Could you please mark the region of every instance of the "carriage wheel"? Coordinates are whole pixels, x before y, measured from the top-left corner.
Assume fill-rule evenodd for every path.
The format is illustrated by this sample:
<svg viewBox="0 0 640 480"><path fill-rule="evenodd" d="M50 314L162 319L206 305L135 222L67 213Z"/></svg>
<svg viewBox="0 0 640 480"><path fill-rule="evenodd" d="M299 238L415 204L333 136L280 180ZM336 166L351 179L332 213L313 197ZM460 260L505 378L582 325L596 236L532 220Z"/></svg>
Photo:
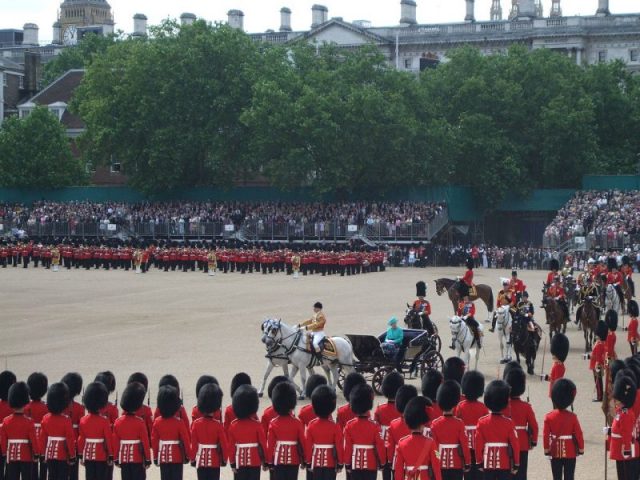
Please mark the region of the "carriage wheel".
<svg viewBox="0 0 640 480"><path fill-rule="evenodd" d="M394 369L390 367L381 367L375 371L372 378L371 384L374 391L377 395L382 395L382 383L385 376Z"/></svg>
<svg viewBox="0 0 640 480"><path fill-rule="evenodd" d="M421 377L429 370L435 370L442 371L444 361L442 356L438 351L432 350L423 355L422 360L420 367Z"/></svg>
<svg viewBox="0 0 640 480"><path fill-rule="evenodd" d="M434 348L439 352L441 351L442 345L442 341L439 335L435 334L431 336L430 340Z"/></svg>

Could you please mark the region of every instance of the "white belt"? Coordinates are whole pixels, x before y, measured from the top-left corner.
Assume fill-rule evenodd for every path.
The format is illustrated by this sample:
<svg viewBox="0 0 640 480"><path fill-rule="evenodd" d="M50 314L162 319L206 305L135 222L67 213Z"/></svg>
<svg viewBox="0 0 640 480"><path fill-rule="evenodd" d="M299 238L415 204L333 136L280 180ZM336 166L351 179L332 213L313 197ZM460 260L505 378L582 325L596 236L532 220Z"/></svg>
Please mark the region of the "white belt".
<svg viewBox="0 0 640 480"><path fill-rule="evenodd" d="M419 466L411 466L405 467L405 471L417 471L415 470L421 471L428 470L429 468L429 466L423 465Z"/></svg>
<svg viewBox="0 0 640 480"><path fill-rule="evenodd" d="M465 430L475 430L478 428L475 426L465 426Z"/></svg>
<svg viewBox="0 0 640 480"><path fill-rule="evenodd" d="M365 449L369 450L370 449L374 449L374 446L372 445L354 444L353 447L355 449Z"/></svg>
<svg viewBox="0 0 640 480"><path fill-rule="evenodd" d="M616 433L612 433L611 436L613 438L619 439L617 438L622 438L622 435Z"/></svg>
<svg viewBox="0 0 640 480"><path fill-rule="evenodd" d="M527 430L528 427L526 426L516 426L515 429L518 430Z"/></svg>
<svg viewBox="0 0 640 480"><path fill-rule="evenodd" d="M41 428L41 423L34 423L34 427L37 429Z"/></svg>
<svg viewBox="0 0 640 480"><path fill-rule="evenodd" d="M459 444L440 444L439 447L441 450L444 449L452 449L457 448L461 445Z"/></svg>
<svg viewBox="0 0 640 480"><path fill-rule="evenodd" d="M508 443L497 442L493 442L491 443L485 443L485 448L489 447L508 447Z"/></svg>
<svg viewBox="0 0 640 480"><path fill-rule="evenodd" d="M161 448L163 445L179 445L180 443L180 441L176 440L170 440L162 441L162 439L159 443Z"/></svg>
<svg viewBox="0 0 640 480"><path fill-rule="evenodd" d="M336 446L332 444L314 444L313 447L315 449L332 449Z"/></svg>
<svg viewBox="0 0 640 480"><path fill-rule="evenodd" d="M120 441L121 445L135 445L140 443L140 440L122 440Z"/></svg>
<svg viewBox="0 0 640 480"><path fill-rule="evenodd" d="M256 448L259 446L258 443L246 443L244 444L238 444L237 443L236 448Z"/></svg>
<svg viewBox="0 0 640 480"><path fill-rule="evenodd" d="M216 449L218 448L218 444L200 444L199 447L201 449Z"/></svg>
<svg viewBox="0 0 640 480"><path fill-rule="evenodd" d="M84 440L86 443L95 444L103 443L105 439L101 438L88 438Z"/></svg>
<svg viewBox="0 0 640 480"><path fill-rule="evenodd" d="M277 441L276 444L276 446L284 446L282 445L289 446L293 446L298 445L298 442L294 441Z"/></svg>
<svg viewBox="0 0 640 480"><path fill-rule="evenodd" d="M66 441L66 438L64 437L48 437L48 442L61 441Z"/></svg>
<svg viewBox="0 0 640 480"><path fill-rule="evenodd" d="M561 440L573 440L574 437L571 435L563 435L561 436L557 436L554 438Z"/></svg>
<svg viewBox="0 0 640 480"><path fill-rule="evenodd" d="M9 439L8 442L9 445L14 444L28 444L31 442L27 439Z"/></svg>

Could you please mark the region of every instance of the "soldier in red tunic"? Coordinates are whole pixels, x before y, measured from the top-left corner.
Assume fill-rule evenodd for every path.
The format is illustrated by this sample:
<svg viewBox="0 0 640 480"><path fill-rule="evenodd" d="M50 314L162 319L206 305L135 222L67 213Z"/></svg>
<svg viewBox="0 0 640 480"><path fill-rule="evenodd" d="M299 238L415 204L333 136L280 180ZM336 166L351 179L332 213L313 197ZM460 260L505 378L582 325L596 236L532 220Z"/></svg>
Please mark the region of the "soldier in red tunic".
<svg viewBox="0 0 640 480"><path fill-rule="evenodd" d="M402 415L406 407L410 400L418 396L418 392L415 386L405 384L399 388L395 398L395 406L401 416L392 421L387 430L385 446L387 454L387 461L393 467L395 453L397 445L402 438L410 434L410 430L406 424Z"/></svg>
<svg viewBox="0 0 640 480"><path fill-rule="evenodd" d="M50 413L44 416L41 427L41 432L39 437L40 449L47 464L47 472L49 480L68 480L69 474L69 467L76 462L76 443L71 420L64 414L70 401L68 387L63 383L56 383L50 386L47 395L47 405Z"/></svg>
<svg viewBox="0 0 640 480"><path fill-rule="evenodd" d="M336 393L329 385L322 385L315 388L311 396L312 408L317 417L309 423L305 432L305 463L313 475L313 480L335 480L337 472L341 470L344 463L344 450L342 429L330 418L336 407Z"/></svg>
<svg viewBox="0 0 640 480"><path fill-rule="evenodd" d="M182 406L178 390L171 385L161 386L158 392L157 403L160 415L154 419L151 437L151 446L153 450L155 464L160 466L161 480L181 480L183 473L183 464L189 462L188 450L190 446L190 434L183 420L177 416Z"/></svg>
<svg viewBox="0 0 640 480"><path fill-rule="evenodd" d="M346 469L351 472L351 480L376 480L377 470L382 468L387 463L385 446L381 436L381 430L379 425L369 418L369 413L373 406L374 393L371 387L365 384L355 386L348 397L352 412L357 416L349 421L344 429Z"/></svg>
<svg viewBox="0 0 640 480"><path fill-rule="evenodd" d="M79 373L71 372L64 375L61 381L66 384L69 390L71 401L67 410L65 413L71 420L75 435L77 440L79 432L79 426L80 420L85 414L85 409L83 405L75 401L76 397L81 394L82 390L83 380ZM70 468L70 480L78 480L78 462Z"/></svg>
<svg viewBox="0 0 640 480"><path fill-rule="evenodd" d="M593 402L601 402L603 398L603 374L607 364L606 347L606 342L608 331L607 327L604 321L599 321L596 327L595 332L598 339L594 345L590 357L589 369L592 370L594 378L596 393L596 397Z"/></svg>
<svg viewBox="0 0 640 480"><path fill-rule="evenodd" d="M386 445L387 439L387 431L392 421L401 416L395 405L395 397L399 388L404 384L404 378L398 371L392 371L383 377L382 386L382 393L387 398L387 402L377 406L374 415L374 420L380 425L383 440ZM392 476L391 467L388 461L383 470L383 480L390 480Z"/></svg>
<svg viewBox="0 0 640 480"><path fill-rule="evenodd" d="M8 402L8 392L12 384L16 383L16 377L14 373L6 370L0 373L0 426L5 418L12 414L13 412ZM5 480L5 457L0 455L0 480Z"/></svg>
<svg viewBox="0 0 640 480"><path fill-rule="evenodd" d="M233 377L231 382L230 389L232 399L237 389L243 385L251 385L251 379L248 374L241 372ZM232 403L226 407L224 414L223 421L224 428L227 432L231 424L236 418ZM257 421L257 414L255 418Z"/></svg>
<svg viewBox="0 0 640 480"><path fill-rule="evenodd" d="M111 426L110 421L100 415L100 411L108 401L108 392L103 383L96 382L87 385L83 398L83 402L89 413L80 420L78 437L77 442L78 456L85 468L86 480L106 480L108 473L108 464L113 465L114 455Z"/></svg>
<svg viewBox="0 0 640 480"><path fill-rule="evenodd" d="M430 400L430 404L427 409L429 420L432 421L440 417L443 413L441 408L437 403L437 391L443 382L443 374L437 370L428 370L422 379L421 391L422 395ZM426 428L427 436L430 436L430 424L428 424Z"/></svg>
<svg viewBox="0 0 640 480"><path fill-rule="evenodd" d="M608 272L606 275L606 285L613 285L619 297L621 306L624 302L624 294L622 288L624 281L622 273L618 270L618 266L616 258L608 257L607 260L607 266Z"/></svg>
<svg viewBox="0 0 640 480"><path fill-rule="evenodd" d="M261 421L264 431L266 437L268 433L269 426L272 420L278 415L273 404L266 407L262 414ZM267 393L270 400L272 399L273 392L276 386L281 383L290 381L289 378L281 375L272 378L267 388Z"/></svg>
<svg viewBox="0 0 640 480"><path fill-rule="evenodd" d="M638 320L639 310L637 302L634 300L629 300L628 305L628 311L630 318L629 322L628 327L627 339L630 346L631 352L632 355L636 355L638 351L638 343L640 340L640 336Z"/></svg>
<svg viewBox="0 0 640 480"><path fill-rule="evenodd" d="M263 429L256 416L259 406L259 399L256 389L250 385L240 385L233 395L232 406L236 419L232 422L227 431L230 450L229 460L234 474L234 480L259 480L261 466L266 470L266 440Z"/></svg>
<svg viewBox="0 0 640 480"><path fill-rule="evenodd" d="M137 413L142 408L146 392L144 386L137 382L132 382L127 385L122 395L120 402L123 413L115 422L113 428L114 459L121 472L122 480L146 480L146 469L151 466L150 438L145 422Z"/></svg>
<svg viewBox="0 0 640 480"><path fill-rule="evenodd" d="M429 404L429 400L423 397L414 397L407 405L403 414L404 421L412 433L402 438L396 447L394 463L394 480L442 480L438 455L438 448L434 440L423 435L423 429L429 420L426 410Z"/></svg>
<svg viewBox="0 0 640 480"><path fill-rule="evenodd" d="M608 330L606 341L606 351L607 359L609 362L616 359L617 357L615 349L616 342L617 340L616 333L618 322L618 317L617 313L613 310L608 310L605 315L605 322L607 326Z"/></svg>
<svg viewBox="0 0 640 480"><path fill-rule="evenodd" d="M477 400L483 395L485 384L483 373L475 370L465 372L461 382L462 392L465 398L459 403L455 410L455 415L463 421L467 438L467 443L470 451L471 461L471 465L469 471L464 474L465 480L480 480L481 474L478 470L475 451L475 433L478 420L490 412L485 405Z"/></svg>
<svg viewBox="0 0 640 480"><path fill-rule="evenodd" d="M453 380L447 380L438 388L437 397L438 403L443 410L443 416L431 421L431 429L432 437L438 446L440 464L443 480L462 480L464 471L469 471L471 462L470 451L467 439L464 422L460 419L454 416L453 412L460 400L461 392L459 383Z"/></svg>
<svg viewBox="0 0 640 480"><path fill-rule="evenodd" d="M475 440L477 456L476 461L481 471L484 471L484 480L510 480L518 471L520 459L520 447L514 423L510 418L505 417L501 413L508 407L510 387L504 381L494 380L487 386L484 396L484 402L491 413L480 418L477 423Z"/></svg>
<svg viewBox="0 0 640 480"><path fill-rule="evenodd" d="M551 340L550 348L550 352L552 356L552 366L549 374L543 374L543 379L550 382L549 385L549 398L551 394L554 383L560 378L564 377L565 371L565 367L564 362L567 358L570 346L568 338L564 334L556 333Z"/></svg>
<svg viewBox="0 0 640 480"><path fill-rule="evenodd" d="M635 381L629 377L621 374L616 377L613 389L613 396L616 407L614 420L608 432L610 459L616 461L616 467L618 480L638 479L638 460L640 451L636 434L636 418L632 408L635 401L637 389Z"/></svg>
<svg viewBox="0 0 640 480"><path fill-rule="evenodd" d="M40 451L33 421L24 415L24 407L29 403L28 387L26 383L21 382L11 385L8 394L9 404L14 413L4 419L0 433L0 448L2 457L6 459L6 480L31 480L33 470L33 462L37 461Z"/></svg>
<svg viewBox="0 0 640 480"><path fill-rule="evenodd" d="M170 386L180 393L180 386L178 381L176 377L172 375L168 374L161 377L158 386L159 389L165 386ZM182 421L185 426L187 432L189 435L190 429L189 418L182 402L181 401L178 411L175 416ZM154 419L162 416L160 409L158 405L154 413Z"/></svg>
<svg viewBox="0 0 640 480"><path fill-rule="evenodd" d="M314 390L321 385L327 385L327 378L323 375L313 374L308 377L305 387L304 393L306 398L311 399ZM311 421L317 417L312 404L308 404L301 407L298 414L298 418L302 421L304 426L307 427Z"/></svg>
<svg viewBox="0 0 640 480"><path fill-rule="evenodd" d="M473 283L473 272L474 264L473 259L467 257L466 264L467 270L462 278L461 277L458 283L458 289L460 298L467 296L475 295L475 287Z"/></svg>
<svg viewBox="0 0 640 480"><path fill-rule="evenodd" d="M201 375L196 384L196 399L199 398L199 393L202 388L206 385L211 383L219 386L218 380L214 377L210 375ZM202 412L199 409L197 404L192 408L191 417L191 421L193 422L203 416ZM212 415L214 419L222 423L222 414L220 408L213 410Z"/></svg>
<svg viewBox="0 0 640 480"><path fill-rule="evenodd" d="M29 395L31 400L24 410L26 416L31 419L34 423L36 431L36 436L39 438L41 434L41 424L44 417L49 411L46 404L41 399L46 395L48 386L48 379L43 373L35 372L28 377L27 382L29 389ZM47 476L47 465L43 462L33 464L32 480L46 480Z"/></svg>
<svg viewBox="0 0 640 480"><path fill-rule="evenodd" d="M215 413L220 411L222 399L222 391L216 383L209 382L203 385L198 392L198 412L202 415L192 423L190 453L191 465L197 468L198 480L220 480L220 467L225 466L229 456L229 447L225 431L220 420L215 418Z"/></svg>
<svg viewBox="0 0 640 480"><path fill-rule="evenodd" d="M113 373L109 371L105 371L97 374L94 381L103 383L107 389L110 394L114 392L116 388L116 381L115 377ZM115 403L107 402L107 404L102 408L100 413L109 420L109 421L112 426L119 415L117 406L115 404Z"/></svg>
<svg viewBox="0 0 640 480"><path fill-rule="evenodd" d="M147 404L141 404L140 408L135 413L135 415L143 419L148 432L148 437L150 438L153 421L153 412L149 405L150 401L148 390L148 378L143 372L135 372L127 379L127 386L133 383L139 383L144 389L144 391L147 396ZM126 413L123 408L122 415Z"/></svg>
<svg viewBox="0 0 640 480"><path fill-rule="evenodd" d="M538 425L532 408L530 404L519 397L524 394L526 387L526 374L522 369L515 367L505 374L504 379L511 389L509 406L510 416L514 423L518 437L520 454L520 468L513 478L516 480L526 480L528 467L528 454L531 449L537 445L538 431Z"/></svg>
<svg viewBox="0 0 640 480"><path fill-rule="evenodd" d="M427 285L423 280L416 283L416 295L418 298L413 302L412 309L417 312L421 319L423 329L432 332L433 330L433 326L430 319L431 311L430 301L426 300Z"/></svg>
<svg viewBox="0 0 640 480"><path fill-rule="evenodd" d="M353 389L358 385L365 384L366 381L362 375L356 372L350 372L345 378L343 385L343 391L344 397L348 400ZM351 405L348 403L338 408L337 413L337 422L344 431L346 425L351 419L355 418L355 415L351 408Z"/></svg>
<svg viewBox="0 0 640 480"><path fill-rule="evenodd" d="M555 410L545 415L543 427L543 443L545 456L550 457L553 480L573 480L576 463L576 456L584 454L584 440L582 430L577 416L572 412L568 412L567 408L573 403L576 392L575 384L570 380L562 378L554 384L552 391L552 399Z"/></svg>

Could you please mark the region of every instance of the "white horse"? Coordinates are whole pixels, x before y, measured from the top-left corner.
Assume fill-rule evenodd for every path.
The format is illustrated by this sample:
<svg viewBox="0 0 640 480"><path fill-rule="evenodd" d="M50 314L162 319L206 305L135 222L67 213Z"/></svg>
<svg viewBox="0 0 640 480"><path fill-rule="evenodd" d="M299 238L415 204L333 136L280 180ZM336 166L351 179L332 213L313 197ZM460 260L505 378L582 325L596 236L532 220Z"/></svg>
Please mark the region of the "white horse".
<svg viewBox="0 0 640 480"><path fill-rule="evenodd" d="M612 284L608 284L606 288L605 293L605 311L613 310L619 315L622 313L621 310L622 305L621 304L620 298L615 288Z"/></svg>
<svg viewBox="0 0 640 480"><path fill-rule="evenodd" d="M471 357L471 349L475 349L475 365L474 369L477 369L480 352L480 350L476 344L474 336L471 330L463 319L458 316L452 316L449 321L450 328L457 357L462 358L466 365L469 366Z"/></svg>
<svg viewBox="0 0 640 480"><path fill-rule="evenodd" d="M512 360L511 353L512 346L509 342L512 328L512 318L509 306L507 304L496 309L496 325L498 332L501 354L501 358L500 363L504 364Z"/></svg>
<svg viewBox="0 0 640 480"><path fill-rule="evenodd" d="M306 385L306 370L320 363L307 347L309 342L305 335L306 331L288 325L280 320L268 319L263 322L262 327L263 334L262 341L269 349L276 345L282 347L293 367L300 371L302 386ZM337 351L335 358L323 356L321 366L331 371L332 377L332 385L335 389L338 382L339 369L344 369L346 374L354 370L353 352L351 342L341 337L331 337Z"/></svg>
<svg viewBox="0 0 640 480"><path fill-rule="evenodd" d="M280 345L276 344L272 344L271 346L267 346L267 353L265 357L267 360L267 364L262 383L258 393L259 397L263 396L267 381L272 371L276 367L281 367L285 376L291 379L301 399L304 397L304 390L299 387L293 380L298 371L297 366L293 365L292 368L291 375L289 375L289 360L284 348ZM313 369L309 369L310 374L314 373Z"/></svg>

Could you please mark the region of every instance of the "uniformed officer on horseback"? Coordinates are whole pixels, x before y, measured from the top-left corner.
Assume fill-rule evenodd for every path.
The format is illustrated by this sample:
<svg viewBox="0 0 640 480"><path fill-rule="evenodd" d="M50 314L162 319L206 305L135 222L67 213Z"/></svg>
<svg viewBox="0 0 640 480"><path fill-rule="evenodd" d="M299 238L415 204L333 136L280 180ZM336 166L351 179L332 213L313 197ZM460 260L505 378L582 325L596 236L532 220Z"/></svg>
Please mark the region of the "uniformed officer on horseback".
<svg viewBox="0 0 640 480"><path fill-rule="evenodd" d="M534 307L532 303L529 299L529 295L527 291L524 291L522 295L522 300L518 303L517 307L517 311L527 320L527 332L531 333L535 332L536 324L534 318Z"/></svg>
<svg viewBox="0 0 640 480"><path fill-rule="evenodd" d="M474 336L477 345L479 349L482 348L481 339L483 335L481 327L475 318L475 306L468 296L465 296L463 301L459 302L457 314L467 324ZM452 342L450 346L451 350L455 350L455 338L452 338Z"/></svg>
<svg viewBox="0 0 640 480"><path fill-rule="evenodd" d="M472 258L467 258L466 263L467 270L462 278L459 278L458 285L458 289L460 296L460 298L464 298L466 296L472 296L476 294L475 287L473 283L473 275L474 262Z"/></svg>
<svg viewBox="0 0 640 480"><path fill-rule="evenodd" d="M511 290L510 285L509 279L502 279L502 284L503 288L499 292L497 298L496 307L501 308L505 306L509 306L511 313L516 309L514 307L516 303L515 292ZM493 333L495 329L497 318L495 311L494 313L489 331Z"/></svg>
<svg viewBox="0 0 640 480"><path fill-rule="evenodd" d="M427 285L423 280L416 283L416 293L417 299L413 302L412 309L417 312L421 320L422 326L423 329L429 331L431 335L433 332L433 326L430 319L431 311L430 301L426 300Z"/></svg>
<svg viewBox="0 0 640 480"><path fill-rule="evenodd" d="M307 330L312 335L312 346L317 357L321 356L322 348L322 344L325 336L324 328L326 324L326 318L322 310L323 306L321 302L316 302L313 307L314 313L312 317L298 325L299 328Z"/></svg>

